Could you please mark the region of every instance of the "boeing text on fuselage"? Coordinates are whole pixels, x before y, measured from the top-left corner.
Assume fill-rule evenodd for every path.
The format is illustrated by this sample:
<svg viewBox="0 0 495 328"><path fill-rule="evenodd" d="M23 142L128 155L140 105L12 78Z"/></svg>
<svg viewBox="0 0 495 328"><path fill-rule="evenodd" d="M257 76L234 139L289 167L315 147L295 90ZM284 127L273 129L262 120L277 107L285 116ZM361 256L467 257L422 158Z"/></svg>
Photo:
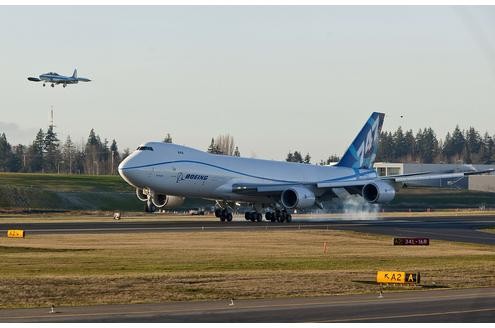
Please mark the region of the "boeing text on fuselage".
<svg viewBox="0 0 495 328"><path fill-rule="evenodd" d="M186 197L194 197L215 200L217 204L215 214L223 221L231 221L233 209L240 203L247 203L253 209L245 213L245 218L252 221L262 221L263 213L268 221L291 222L291 210L316 207L323 208L325 203L335 198L345 198L353 195L357 195L370 203L386 203L394 199L396 193L394 184L422 180L459 177L471 174L478 174L492 171L477 171L453 173L425 173L379 177L372 167L376 156L378 141L385 114L374 112L370 117L337 164L333 166L324 166L218 155L175 144L159 142L149 142L140 146L119 165L119 172L123 179L136 188L136 196L146 203L146 209L161 208L171 208L181 205Z"/></svg>

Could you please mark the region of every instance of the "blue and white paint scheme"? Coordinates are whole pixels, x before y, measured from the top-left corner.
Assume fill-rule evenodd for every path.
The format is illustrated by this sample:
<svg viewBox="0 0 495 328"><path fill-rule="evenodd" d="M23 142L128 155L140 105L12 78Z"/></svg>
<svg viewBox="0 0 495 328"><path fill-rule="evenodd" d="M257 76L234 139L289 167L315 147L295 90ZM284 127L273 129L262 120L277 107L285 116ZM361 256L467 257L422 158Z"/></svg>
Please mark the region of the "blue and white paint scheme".
<svg viewBox="0 0 495 328"><path fill-rule="evenodd" d="M53 87L57 84L62 84L64 88L69 84L77 84L80 82L90 82L91 80L87 78L78 77L77 73L77 69L75 69L72 76L64 76L54 72L51 72L40 75L39 78L33 77L28 77L28 81L39 82L43 82L43 87L45 87L47 83L51 83L51 87Z"/></svg>
<svg viewBox="0 0 495 328"><path fill-rule="evenodd" d="M246 220L261 221L263 212L267 221L291 221L290 209L317 207L324 208L324 202L336 197L342 198L354 194L360 195L369 203L385 203L394 199L395 195L394 183L416 179L439 178L439 174L431 175L425 173L387 177L378 177L372 165L376 156L379 137L385 115L374 111L336 166L326 166L218 155L175 144L159 142L149 142L142 145L119 164L119 173L125 181L136 188L136 193L139 199L147 202L147 210L154 206L160 208L172 208L182 203L185 197L195 197L216 200L218 208L214 213L223 221L232 221L232 209L238 202L250 203L254 211L246 212ZM440 174L444 178L473 174L472 172Z"/></svg>

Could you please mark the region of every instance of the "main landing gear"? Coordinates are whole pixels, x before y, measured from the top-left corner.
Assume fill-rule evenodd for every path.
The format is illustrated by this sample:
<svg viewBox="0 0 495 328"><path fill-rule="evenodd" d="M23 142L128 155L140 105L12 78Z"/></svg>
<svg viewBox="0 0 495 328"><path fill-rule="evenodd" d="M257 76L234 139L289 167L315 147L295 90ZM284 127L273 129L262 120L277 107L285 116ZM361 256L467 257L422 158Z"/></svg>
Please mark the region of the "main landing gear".
<svg viewBox="0 0 495 328"><path fill-rule="evenodd" d="M226 222L231 222L233 218L232 212L227 209L223 209L217 208L219 209L215 209L215 216L219 218L223 222L228 221Z"/></svg>
<svg viewBox="0 0 495 328"><path fill-rule="evenodd" d="M276 222L286 222L288 223L292 221L292 216L285 210L276 210L272 212L267 212L265 215L265 217L267 221Z"/></svg>
<svg viewBox="0 0 495 328"><path fill-rule="evenodd" d="M245 219L252 222L261 222L262 220L262 214L258 212L252 211L254 212L246 212L245 215Z"/></svg>
<svg viewBox="0 0 495 328"><path fill-rule="evenodd" d="M266 220L272 222L291 222L292 220L292 216L285 210L276 210L272 212L266 212L265 217ZM254 211L250 212L246 212L245 215L245 219L252 222L262 222L262 214L258 212Z"/></svg>

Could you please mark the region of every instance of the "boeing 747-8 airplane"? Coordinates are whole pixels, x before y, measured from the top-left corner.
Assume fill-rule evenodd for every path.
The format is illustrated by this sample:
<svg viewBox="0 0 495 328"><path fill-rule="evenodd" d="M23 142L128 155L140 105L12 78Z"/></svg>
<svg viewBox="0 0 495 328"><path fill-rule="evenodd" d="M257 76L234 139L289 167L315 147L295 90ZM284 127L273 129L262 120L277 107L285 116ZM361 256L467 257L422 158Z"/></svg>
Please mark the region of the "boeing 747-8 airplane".
<svg viewBox="0 0 495 328"><path fill-rule="evenodd" d="M137 198L146 202L148 210L153 205L159 208L172 208L181 204L185 197L195 197L216 200L217 206L215 213L222 221L231 221L233 208L240 202L251 204L252 210L245 213L245 219L261 222L263 212L267 221L291 222L290 210L302 208L318 207L323 208L324 202L336 197L345 197L356 193L370 203L386 203L394 199L395 195L394 183L402 183L419 180L460 177L466 175L492 172L494 170L436 174L426 173L384 177L378 177L372 166L376 155L378 141L385 114L374 112L345 153L339 163L333 166L324 166L246 158L212 154L187 147L168 143L156 142L149 142L140 146L119 165L119 172L123 179L136 188Z"/></svg>

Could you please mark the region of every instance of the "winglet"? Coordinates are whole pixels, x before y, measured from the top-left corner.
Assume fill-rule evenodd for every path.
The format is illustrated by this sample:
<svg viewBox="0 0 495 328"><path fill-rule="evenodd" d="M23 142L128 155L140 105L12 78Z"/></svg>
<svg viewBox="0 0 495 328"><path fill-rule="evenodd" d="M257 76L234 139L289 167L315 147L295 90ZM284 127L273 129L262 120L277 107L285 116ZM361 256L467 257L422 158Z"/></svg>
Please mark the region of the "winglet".
<svg viewBox="0 0 495 328"><path fill-rule="evenodd" d="M372 169L373 164L376 156L378 141L385 114L383 113L373 112L359 133L336 166L346 167L358 169Z"/></svg>

